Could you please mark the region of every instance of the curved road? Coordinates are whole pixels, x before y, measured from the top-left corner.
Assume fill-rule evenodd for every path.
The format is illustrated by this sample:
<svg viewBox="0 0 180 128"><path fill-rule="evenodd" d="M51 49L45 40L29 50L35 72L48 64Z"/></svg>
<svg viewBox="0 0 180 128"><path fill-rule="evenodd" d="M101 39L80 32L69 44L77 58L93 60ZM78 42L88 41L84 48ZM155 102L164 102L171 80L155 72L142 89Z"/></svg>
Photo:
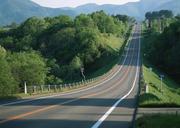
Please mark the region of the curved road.
<svg viewBox="0 0 180 128"><path fill-rule="evenodd" d="M4 103L0 105L0 128L130 128L136 104L136 99L138 91L139 74L140 48L140 36L141 34L140 25L136 25L130 41L125 52L124 53L122 62L119 63L116 69L117 71L107 79L100 83L95 86L80 90L69 93L60 94L55 96L43 97L36 99L22 100Z"/></svg>

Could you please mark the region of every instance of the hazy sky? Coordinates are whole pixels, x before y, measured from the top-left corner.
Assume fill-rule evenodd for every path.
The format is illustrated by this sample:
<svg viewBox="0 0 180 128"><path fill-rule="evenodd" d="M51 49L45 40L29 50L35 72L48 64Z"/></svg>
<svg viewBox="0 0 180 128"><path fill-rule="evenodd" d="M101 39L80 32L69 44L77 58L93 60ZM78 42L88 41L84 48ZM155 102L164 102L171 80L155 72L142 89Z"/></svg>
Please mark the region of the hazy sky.
<svg viewBox="0 0 180 128"><path fill-rule="evenodd" d="M104 4L123 4L129 2L135 2L140 0L31 0L43 6L56 8L57 7L74 7L84 4L89 3Z"/></svg>

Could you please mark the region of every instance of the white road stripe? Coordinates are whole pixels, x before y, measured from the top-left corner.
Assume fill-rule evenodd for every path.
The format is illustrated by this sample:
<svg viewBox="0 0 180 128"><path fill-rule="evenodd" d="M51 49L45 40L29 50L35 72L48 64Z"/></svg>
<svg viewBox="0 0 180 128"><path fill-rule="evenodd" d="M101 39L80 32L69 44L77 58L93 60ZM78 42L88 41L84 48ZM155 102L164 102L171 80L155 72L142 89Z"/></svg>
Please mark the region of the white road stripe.
<svg viewBox="0 0 180 128"><path fill-rule="evenodd" d="M107 82L111 80L121 71L122 67L124 64L127 58L127 56L129 52L128 50L126 53L125 59L124 59L122 64L116 73L108 79L104 81L103 82L98 84L95 86L94 86L84 89L72 92L63 94L60 94L48 96L41 97L27 100L18 101L2 104L0 104L0 107L3 106L11 105L23 103L28 102L35 101L36 100L49 98L61 96L69 95L78 93L92 89L97 87L101 85L106 83ZM131 34L130 39L131 41L132 36ZM128 41L128 48L130 44ZM134 31L133 29L133 33L134 35Z"/></svg>
<svg viewBox="0 0 180 128"><path fill-rule="evenodd" d="M129 92L116 102L103 116L90 128L98 128L103 122L113 111L118 105L118 104L128 96L130 95L130 94L133 90L136 84L138 76L139 69L139 65L140 53L140 37L139 39L139 43L138 41L139 45L138 56L137 64L136 73L132 88L131 88Z"/></svg>

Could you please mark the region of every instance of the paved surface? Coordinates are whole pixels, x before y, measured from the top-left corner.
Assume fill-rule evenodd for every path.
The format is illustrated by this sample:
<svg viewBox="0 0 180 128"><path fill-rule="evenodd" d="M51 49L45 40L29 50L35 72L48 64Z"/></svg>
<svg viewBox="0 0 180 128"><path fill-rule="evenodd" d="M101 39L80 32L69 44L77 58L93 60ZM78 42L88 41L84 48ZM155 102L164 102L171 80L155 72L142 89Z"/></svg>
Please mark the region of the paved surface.
<svg viewBox="0 0 180 128"><path fill-rule="evenodd" d="M36 100L32 99L19 101L11 103L4 103L0 105L0 128L99 128L126 128L130 127L132 120L136 104L136 98L138 90L139 64L140 40L140 27L138 24L135 28L132 38L125 53L124 54L122 62L118 64L116 73L112 74L108 79L104 80L102 84L97 84L96 86L76 92L41 98Z"/></svg>

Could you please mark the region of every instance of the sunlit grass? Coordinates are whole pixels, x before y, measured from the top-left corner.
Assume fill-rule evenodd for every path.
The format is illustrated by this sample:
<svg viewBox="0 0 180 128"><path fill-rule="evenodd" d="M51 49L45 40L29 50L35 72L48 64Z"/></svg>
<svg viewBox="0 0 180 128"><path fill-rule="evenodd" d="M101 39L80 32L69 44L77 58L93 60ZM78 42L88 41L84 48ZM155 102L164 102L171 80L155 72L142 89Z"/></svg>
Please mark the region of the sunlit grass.
<svg viewBox="0 0 180 128"><path fill-rule="evenodd" d="M180 106L180 89L178 85L167 76L163 79L162 86L162 91L161 88L161 81L159 77L160 73L155 69L154 68L151 72L147 66L143 66L143 71L145 83L148 85L149 89L149 94L145 94L140 96L140 106L175 106ZM152 98L151 98L146 95L151 95Z"/></svg>

